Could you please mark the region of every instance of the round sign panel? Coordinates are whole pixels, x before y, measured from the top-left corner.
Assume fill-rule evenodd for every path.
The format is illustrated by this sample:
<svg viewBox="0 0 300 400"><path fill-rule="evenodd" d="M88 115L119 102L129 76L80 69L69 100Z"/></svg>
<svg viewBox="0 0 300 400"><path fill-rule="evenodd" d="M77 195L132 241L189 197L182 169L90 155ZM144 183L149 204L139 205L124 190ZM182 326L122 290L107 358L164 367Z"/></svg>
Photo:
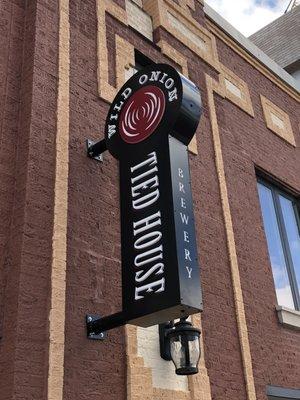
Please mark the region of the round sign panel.
<svg viewBox="0 0 300 400"><path fill-rule="evenodd" d="M126 104L123 108L120 116L119 131L122 138L125 142L133 144L141 142L153 133L158 126L164 114L166 102L164 93L158 86L148 85L137 90L128 100Z"/></svg>
<svg viewBox="0 0 300 400"><path fill-rule="evenodd" d="M193 83L181 75L172 66L165 64L152 64L132 76L119 91L110 107L106 121L105 134L107 147L111 154L118 159L125 157L129 157L137 151L137 146L154 144L159 141L162 135L172 135L187 145L191 139L198 124L201 108L199 91Z"/></svg>

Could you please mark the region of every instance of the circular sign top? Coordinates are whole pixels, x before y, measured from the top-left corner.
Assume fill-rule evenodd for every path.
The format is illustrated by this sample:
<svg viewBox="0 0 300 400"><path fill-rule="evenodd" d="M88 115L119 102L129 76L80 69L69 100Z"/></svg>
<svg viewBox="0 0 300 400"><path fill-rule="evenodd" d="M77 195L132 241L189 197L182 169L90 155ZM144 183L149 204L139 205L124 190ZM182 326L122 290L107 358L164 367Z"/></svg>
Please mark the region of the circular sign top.
<svg viewBox="0 0 300 400"><path fill-rule="evenodd" d="M127 143L133 144L141 142L152 134L158 126L164 114L166 102L164 92L159 87L152 85L146 85L135 92L128 100L126 104L121 111L119 125L119 130L121 138Z"/></svg>
<svg viewBox="0 0 300 400"><path fill-rule="evenodd" d="M201 103L199 91L193 83L185 78L170 65L153 63L133 75L123 86L117 94L111 105L106 119L105 136L107 148L116 159L129 158L142 148L140 146L151 149L154 145L160 145L162 139L171 134L187 146L197 127L200 115Z"/></svg>

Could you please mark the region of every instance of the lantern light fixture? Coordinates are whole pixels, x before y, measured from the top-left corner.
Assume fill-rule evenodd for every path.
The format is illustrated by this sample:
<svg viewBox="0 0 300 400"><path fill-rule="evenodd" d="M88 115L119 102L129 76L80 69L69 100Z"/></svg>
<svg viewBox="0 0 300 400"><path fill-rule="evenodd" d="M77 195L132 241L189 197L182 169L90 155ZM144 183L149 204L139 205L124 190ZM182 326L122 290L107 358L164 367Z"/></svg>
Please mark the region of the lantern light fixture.
<svg viewBox="0 0 300 400"><path fill-rule="evenodd" d="M187 321L186 318L181 318L179 322L175 323L172 321L159 325L160 353L162 358L168 361L172 360L175 366L175 371L177 375L190 375L198 373L198 364L201 352L200 349L200 330L192 326L191 322Z"/></svg>

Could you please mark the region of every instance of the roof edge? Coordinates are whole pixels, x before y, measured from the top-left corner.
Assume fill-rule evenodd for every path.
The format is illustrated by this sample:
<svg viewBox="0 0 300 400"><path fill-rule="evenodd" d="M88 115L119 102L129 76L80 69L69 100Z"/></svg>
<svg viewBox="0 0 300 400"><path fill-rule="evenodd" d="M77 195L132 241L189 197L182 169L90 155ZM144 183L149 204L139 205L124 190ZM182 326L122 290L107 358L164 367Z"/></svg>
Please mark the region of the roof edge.
<svg viewBox="0 0 300 400"><path fill-rule="evenodd" d="M268 56L252 42L236 29L220 15L212 8L204 2L204 11L207 17L213 21L217 26L227 34L245 50L254 57L267 68L284 82L288 85L295 90L300 93L300 82L298 82L288 73L273 60Z"/></svg>

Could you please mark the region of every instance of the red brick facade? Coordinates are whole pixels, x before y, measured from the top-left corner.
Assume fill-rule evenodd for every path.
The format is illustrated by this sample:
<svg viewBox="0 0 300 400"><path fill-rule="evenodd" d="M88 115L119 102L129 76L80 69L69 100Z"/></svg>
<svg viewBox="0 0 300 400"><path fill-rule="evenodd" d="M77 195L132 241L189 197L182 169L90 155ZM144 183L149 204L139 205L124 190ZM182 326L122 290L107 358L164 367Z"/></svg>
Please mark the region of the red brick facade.
<svg viewBox="0 0 300 400"><path fill-rule="evenodd" d="M53 294L53 250L57 243L53 240L55 203L62 204L55 197L57 173L57 149L58 103L60 77L59 60L61 50L59 25L63 0L0 0L0 125L1 129L0 160L0 400L53 400L49 395L49 316ZM109 103L99 96L98 58L96 0L70 0L69 5L69 101L62 116L69 119L68 141L68 190L66 207L67 223L64 360L62 396L55 400L87 399L119 400L128 398L128 359L125 328L110 330L108 339L102 343L86 340L84 317L87 312L108 315L121 309L121 278L118 167L116 160L106 153L102 165L86 157L85 138L102 139ZM213 94L230 208L251 356L256 400L266 400L266 385L300 388L300 332L283 326L279 323L275 308L276 296L262 220L256 182L256 170L262 170L300 194L300 172L299 95L290 88L283 88L255 66L221 39L216 37L218 61L248 85L255 117L217 93ZM116 85L115 33L153 61L177 64L161 52L157 42L164 40L184 56L188 63L189 77L200 87L204 111L197 133L198 154L190 154L194 206L203 292L204 310L202 317L205 357L212 400L251 400L246 385L233 285L228 234L224 220L224 201L218 172L206 75L218 81L220 72L182 43L163 27L154 29L154 43L106 12L109 84ZM259 95L264 96L289 115L296 146L292 145L267 128ZM197 0L190 16L207 30L209 25L201 3ZM120 8L126 7L124 0L110 0ZM147 398L141 393L132 399Z"/></svg>

